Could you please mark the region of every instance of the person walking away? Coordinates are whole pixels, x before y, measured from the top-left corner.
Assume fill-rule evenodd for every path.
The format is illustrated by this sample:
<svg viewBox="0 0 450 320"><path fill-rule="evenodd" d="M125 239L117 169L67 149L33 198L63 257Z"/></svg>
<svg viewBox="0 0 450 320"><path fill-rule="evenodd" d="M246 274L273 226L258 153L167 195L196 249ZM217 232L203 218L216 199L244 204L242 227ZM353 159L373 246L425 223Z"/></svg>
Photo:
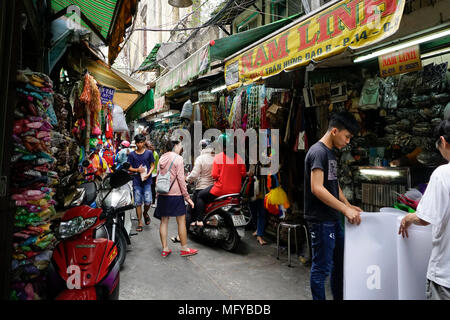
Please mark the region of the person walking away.
<svg viewBox="0 0 450 320"><path fill-rule="evenodd" d="M131 151L129 147L130 145L131 144L127 141L126 140L122 141L119 147L119 150L116 156L116 168L118 169L122 167L125 162L127 162L128 158L128 154L129 155Z"/></svg>
<svg viewBox="0 0 450 320"><path fill-rule="evenodd" d="M154 208L156 207L155 203L156 199L156 193L155 188L157 173L157 168L159 160L159 155L154 146L150 141L147 148L153 153L153 156L155 160L155 164L154 169L152 172L152 177L151 175L152 181L152 189L151 187L152 193L152 207Z"/></svg>
<svg viewBox="0 0 450 320"><path fill-rule="evenodd" d="M142 218L142 214L146 225L150 225L150 218L148 214L152 201L151 184L152 180L149 178L154 168L154 160L152 152L151 152L145 148L145 135L139 134L135 136L136 151L131 152L128 157L128 161L130 165L129 171L139 174L133 177L133 182L134 200L136 207L136 212L138 221L138 225L136 231L140 232L143 231ZM144 211L142 211L142 204L144 204Z"/></svg>
<svg viewBox="0 0 450 320"><path fill-rule="evenodd" d="M408 237L408 229L411 224L415 224L421 226L432 225L432 249L428 264L427 273L426 296L428 300L450 300L450 225L449 225L450 213L450 120L444 120L435 128L436 146L447 163L436 168L431 175L429 183L418 205L415 213L408 214L402 219L399 230L399 234L403 237Z"/></svg>
<svg viewBox="0 0 450 320"><path fill-rule="evenodd" d="M341 213L347 218L350 223L359 225L361 221L360 213L362 210L358 207L351 205L344 195L339 185L337 174L338 170L336 158L332 148L340 149L349 144L351 138L359 132L359 125L353 115L349 111L332 114L329 124L328 129L322 138L308 150L305 160L305 170L304 181L305 191L304 195L305 207L305 216L311 236L312 248L312 262L310 274L310 283L313 300L325 300L325 280L330 275L332 293L334 300L343 300L343 263L344 235L341 223Z"/></svg>
<svg viewBox="0 0 450 320"><path fill-rule="evenodd" d="M225 151L215 155L211 174L213 179L215 180L213 185L204 189L198 193L196 215L203 217L205 214L205 210L206 204L213 201L217 197L228 194L240 193L242 178L247 175L245 163L240 156L236 153L234 151L233 145L226 134L221 134L218 139L218 142L222 144Z"/></svg>
<svg viewBox="0 0 450 320"><path fill-rule="evenodd" d="M164 143L163 151L166 152L160 157L158 167L158 174L166 174L170 168L170 181L171 185L168 193L164 194L157 193L157 203L154 216L161 219L160 228L160 238L162 246L161 256L166 257L173 251L169 249L167 240L169 217L176 217L181 245L180 255L184 257L197 254L198 250L187 247L186 212L185 200L191 207L195 207L187 191L184 173L184 162L181 155L182 151L182 145L179 140L173 141L167 139Z"/></svg>

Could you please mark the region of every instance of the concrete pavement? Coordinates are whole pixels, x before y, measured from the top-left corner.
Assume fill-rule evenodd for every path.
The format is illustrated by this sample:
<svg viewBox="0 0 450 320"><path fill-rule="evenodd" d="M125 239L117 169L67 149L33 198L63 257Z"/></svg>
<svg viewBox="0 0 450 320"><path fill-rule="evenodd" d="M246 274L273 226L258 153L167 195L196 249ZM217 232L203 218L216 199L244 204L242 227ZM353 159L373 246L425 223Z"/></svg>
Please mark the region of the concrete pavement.
<svg viewBox="0 0 450 320"><path fill-rule="evenodd" d="M181 257L179 253L180 243L174 244L169 240L169 246L173 251L171 255L166 258L160 257L161 247L159 236L159 221L151 215L152 219L150 226L145 226L144 230L131 238L132 244L129 248L126 260L120 275L120 300L127 300L241 300L311 300L311 295L309 285L309 268L299 262L296 254L291 254L292 267L287 266L287 253L284 249L280 256L280 261L276 259L277 249L275 241L270 241L266 246L260 246L251 231L247 231L236 253L230 253L218 247L203 244L188 237L188 245L199 250L197 255L189 257ZM169 237L177 234L177 226L175 218L171 218L169 224ZM133 221L133 233L138 222Z"/></svg>

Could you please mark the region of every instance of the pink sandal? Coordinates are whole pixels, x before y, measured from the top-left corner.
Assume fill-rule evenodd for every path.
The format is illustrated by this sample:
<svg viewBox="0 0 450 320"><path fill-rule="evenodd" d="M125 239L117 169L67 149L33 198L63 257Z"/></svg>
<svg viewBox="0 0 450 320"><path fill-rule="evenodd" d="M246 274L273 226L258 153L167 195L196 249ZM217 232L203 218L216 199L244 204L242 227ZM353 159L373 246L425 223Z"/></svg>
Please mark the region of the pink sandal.
<svg viewBox="0 0 450 320"><path fill-rule="evenodd" d="M169 251L164 251L164 249L161 253L161 256L164 257L166 257L173 251L169 249Z"/></svg>
<svg viewBox="0 0 450 320"><path fill-rule="evenodd" d="M181 256L185 257L194 255L198 253L198 250L197 249L193 249L189 248L188 250L181 250L180 253Z"/></svg>

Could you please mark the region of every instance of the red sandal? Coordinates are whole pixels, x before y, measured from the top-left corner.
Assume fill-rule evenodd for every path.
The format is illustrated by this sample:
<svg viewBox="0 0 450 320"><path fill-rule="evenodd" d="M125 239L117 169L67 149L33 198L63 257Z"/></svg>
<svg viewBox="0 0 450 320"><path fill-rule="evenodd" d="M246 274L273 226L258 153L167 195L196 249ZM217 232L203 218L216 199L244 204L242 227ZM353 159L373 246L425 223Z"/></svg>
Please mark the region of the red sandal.
<svg viewBox="0 0 450 320"><path fill-rule="evenodd" d="M164 257L166 257L173 251L169 249L169 251L164 251L164 249L161 253L161 256Z"/></svg>
<svg viewBox="0 0 450 320"><path fill-rule="evenodd" d="M193 249L189 248L188 250L181 250L180 253L181 256L185 257L194 255L198 253L198 250L197 249Z"/></svg>

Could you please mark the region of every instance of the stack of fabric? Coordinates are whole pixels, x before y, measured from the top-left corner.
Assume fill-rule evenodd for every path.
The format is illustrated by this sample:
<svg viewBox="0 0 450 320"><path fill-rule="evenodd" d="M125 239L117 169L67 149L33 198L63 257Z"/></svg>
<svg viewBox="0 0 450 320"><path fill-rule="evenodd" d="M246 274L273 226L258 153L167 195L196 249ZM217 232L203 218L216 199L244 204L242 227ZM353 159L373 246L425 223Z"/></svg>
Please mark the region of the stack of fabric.
<svg viewBox="0 0 450 320"><path fill-rule="evenodd" d="M16 108L13 132L13 149L11 163L11 197L15 202L15 210L11 286L11 299L30 300L45 298L45 283L46 271L51 258L56 239L51 229L51 220L56 214L54 207L55 202L52 198L54 191L53 187L57 184L58 176L53 167L56 159L52 156L51 145L52 128L51 119L54 115L52 82L46 75L28 70L18 71L17 78L17 85L18 103Z"/></svg>

